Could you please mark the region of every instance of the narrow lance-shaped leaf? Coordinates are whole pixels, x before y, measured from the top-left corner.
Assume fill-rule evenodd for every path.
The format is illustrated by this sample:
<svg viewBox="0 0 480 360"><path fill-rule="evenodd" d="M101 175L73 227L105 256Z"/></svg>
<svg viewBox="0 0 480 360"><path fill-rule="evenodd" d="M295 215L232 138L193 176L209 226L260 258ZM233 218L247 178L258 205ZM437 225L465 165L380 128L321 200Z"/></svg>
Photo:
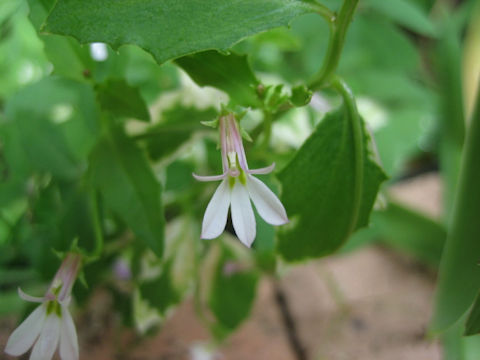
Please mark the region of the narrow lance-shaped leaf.
<svg viewBox="0 0 480 360"><path fill-rule="evenodd" d="M373 211L371 218L371 227L376 230L381 238L381 242L388 244L394 248L412 255L418 259L436 268L439 264L443 247L445 243L446 235L446 230L442 225L431 219L415 211L394 202L390 201L385 210Z"/></svg>
<svg viewBox="0 0 480 360"><path fill-rule="evenodd" d="M361 144L355 142L351 109L343 106L325 117L306 141L289 164L279 173L279 179L282 184L282 201L292 222L279 231L278 250L286 260L296 261L308 258L323 256L333 252L344 243L353 230L366 225L379 187L386 177L382 170L375 161L369 149L370 140L364 129L360 130ZM357 169L356 162L360 160L362 167ZM355 154L359 147L362 153Z"/></svg>
<svg viewBox="0 0 480 360"><path fill-rule="evenodd" d="M123 0L114 1L104 0L59 0L47 19L44 30L56 34L73 36L82 43L89 43L99 41L110 44L115 49L124 44L135 44L150 52L159 63L186 55L210 49L226 50L243 38L276 27L285 26L295 17L313 11L311 6L299 0L271 0L267 1L249 0L181 0L135 0L131 1Z"/></svg>
<svg viewBox="0 0 480 360"><path fill-rule="evenodd" d="M161 198L161 186L155 178L145 156L135 144L118 128L114 126L109 126L103 137L93 151L91 156L90 171L93 183L99 189L105 200L107 206L121 217L131 228L134 233L142 240L160 257L163 251L164 231L164 219Z"/></svg>
<svg viewBox="0 0 480 360"><path fill-rule="evenodd" d="M460 31L458 27L448 14L443 14L444 19L442 33L436 49L435 60L435 67L439 80L441 98L439 103L441 112L440 121L440 146L439 151L442 176L445 182L444 198L446 203L445 207L447 211L446 217L449 221L452 212L455 193L458 182L458 177L465 135L465 120L463 94L461 72L462 65Z"/></svg>
<svg viewBox="0 0 480 360"><path fill-rule="evenodd" d="M442 257L436 294L436 304L431 326L433 331L440 331L446 329L454 323L468 310L480 288L480 242L478 238L480 231L480 223L478 219L480 212L480 169L478 165L480 150L480 90L477 94L477 103L467 136L452 216L452 221L447 233L447 240Z"/></svg>

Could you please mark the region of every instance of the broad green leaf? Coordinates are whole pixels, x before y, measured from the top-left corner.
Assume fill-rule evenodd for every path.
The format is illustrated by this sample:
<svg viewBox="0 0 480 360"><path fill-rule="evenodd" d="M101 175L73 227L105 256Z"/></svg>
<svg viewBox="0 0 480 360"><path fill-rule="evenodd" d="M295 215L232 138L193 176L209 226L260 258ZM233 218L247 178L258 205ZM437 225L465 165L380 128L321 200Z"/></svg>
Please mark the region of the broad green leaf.
<svg viewBox="0 0 480 360"><path fill-rule="evenodd" d="M477 295L477 297L468 317L466 324L465 333L465 335L474 335L480 333L480 296Z"/></svg>
<svg viewBox="0 0 480 360"><path fill-rule="evenodd" d="M388 1L380 0L370 0L364 1L364 5L370 6L377 11L401 25L420 34L428 36L435 36L435 26L421 8L417 5L415 1L407 0L392 0Z"/></svg>
<svg viewBox="0 0 480 360"><path fill-rule="evenodd" d="M120 216L130 227L137 237L144 241L159 257L163 253L164 221L161 197L161 187L154 175L144 155L136 145L117 127L110 125L105 130L102 138L93 151L90 158L90 173L93 183L101 193L105 200L107 207Z"/></svg>
<svg viewBox="0 0 480 360"><path fill-rule="evenodd" d="M73 39L62 36L54 35L46 35L40 31L41 27L55 3L55 0L28 0L30 11L30 19L40 38L44 44L44 51L53 66L53 72L59 75L81 81L88 79L95 68L95 62L90 55L89 46L81 46L78 42Z"/></svg>
<svg viewBox="0 0 480 360"><path fill-rule="evenodd" d="M70 80L54 77L48 77L23 89L9 100L6 105L6 121L1 126L1 130L7 162L11 170L24 175L31 171L44 171L63 178L71 178L80 175L86 167L86 158L96 140L98 132L98 113L94 95L92 89L85 84Z"/></svg>
<svg viewBox="0 0 480 360"><path fill-rule="evenodd" d="M244 106L259 106L259 101L257 91L257 87L259 83L251 69L246 56L232 53L228 55L223 55L216 51L207 51L177 59L176 63L185 70L196 83L201 86L210 86L215 87L226 92L234 103Z"/></svg>
<svg viewBox="0 0 480 360"><path fill-rule="evenodd" d="M363 177L359 210L354 208L355 188L358 180L355 176L355 149L349 111L343 105L340 109L328 114L320 123L309 138L304 143L290 163L279 173L278 177L282 185L282 201L292 222L282 227L279 232L278 250L287 261L294 261L331 254L345 242L353 229L351 226L357 212L354 228L359 228L368 224L368 218L380 185L386 178L382 170L373 159L369 149L370 138L363 132Z"/></svg>
<svg viewBox="0 0 480 360"><path fill-rule="evenodd" d="M226 50L243 38L275 27L286 26L293 18L313 10L306 4L298 0L271 0L267 1L247 0L233 0L226 2L222 0L186 0L182 1L172 0L157 1L153 0L116 1L100 0L59 0L47 18L44 30L56 34L73 36L82 43L101 41L109 44L115 49L124 44L136 44L151 53L159 63L209 49Z"/></svg>
<svg viewBox="0 0 480 360"><path fill-rule="evenodd" d="M140 284L139 289L142 297L152 306L162 314L166 312L170 306L175 304L179 301L180 297L172 282L172 273L171 275L172 262L170 260L164 264L161 274L157 278L144 281Z"/></svg>
<svg viewBox="0 0 480 360"><path fill-rule="evenodd" d="M213 328L214 332L218 337L223 338L238 327L249 315L255 296L257 283L259 278L258 273L247 264L239 258L235 251L223 244L222 245L221 254L215 266L208 303L217 321Z"/></svg>
<svg viewBox="0 0 480 360"><path fill-rule="evenodd" d="M412 255L424 262L435 267L439 265L440 260L446 236L446 230L438 223L428 218L421 214L400 205L394 202L388 202L387 209L373 212L371 218L371 227L377 230L382 242L387 244L394 248Z"/></svg>
<svg viewBox="0 0 480 360"><path fill-rule="evenodd" d="M97 86L97 95L103 110L109 111L113 115L120 117L134 118L140 120L149 121L150 117L147 107L139 91L139 89L131 86L123 79L111 79Z"/></svg>
<svg viewBox="0 0 480 360"><path fill-rule="evenodd" d="M476 107L470 125L462 158L462 163L457 186L451 220L451 224L448 229L447 239L440 266L436 295L436 305L431 325L432 331L440 331L446 329L458 320L468 309L471 305L480 288L480 268L478 264L480 251L480 241L477 240L480 233L480 223L478 219L480 212L480 168L478 164L478 154L480 154L480 91L478 91Z"/></svg>

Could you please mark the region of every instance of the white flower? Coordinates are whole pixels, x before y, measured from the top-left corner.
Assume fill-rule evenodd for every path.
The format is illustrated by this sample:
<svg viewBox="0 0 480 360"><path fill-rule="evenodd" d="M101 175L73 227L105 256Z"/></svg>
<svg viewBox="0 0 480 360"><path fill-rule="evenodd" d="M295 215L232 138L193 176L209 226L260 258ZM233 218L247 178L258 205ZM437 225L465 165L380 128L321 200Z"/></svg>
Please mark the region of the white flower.
<svg viewBox="0 0 480 360"><path fill-rule="evenodd" d="M80 266L80 256L76 254L69 254L62 263L49 289L44 297L33 297L26 294L20 289L18 291L21 298L27 301L41 303L20 325L9 337L5 350L8 355L19 356L25 353L33 346L29 360L50 360L58 346L61 360L78 360L79 354L77 335L74 323L68 309L71 297L71 290Z"/></svg>
<svg viewBox="0 0 480 360"><path fill-rule="evenodd" d="M252 200L260 216L268 223L275 225L281 225L289 222L286 212L278 197L263 183L251 174L267 174L274 170L275 164L265 168L249 170L242 141L238 126L233 115L229 114L220 118L219 124L223 170L224 174L213 176L205 176L193 175L198 181L215 181L222 180L209 203L206 210L203 221L201 239L212 239L217 237L224 231L230 206L233 225L237 236L246 246L250 247L256 237L256 226L254 214L250 200Z"/></svg>

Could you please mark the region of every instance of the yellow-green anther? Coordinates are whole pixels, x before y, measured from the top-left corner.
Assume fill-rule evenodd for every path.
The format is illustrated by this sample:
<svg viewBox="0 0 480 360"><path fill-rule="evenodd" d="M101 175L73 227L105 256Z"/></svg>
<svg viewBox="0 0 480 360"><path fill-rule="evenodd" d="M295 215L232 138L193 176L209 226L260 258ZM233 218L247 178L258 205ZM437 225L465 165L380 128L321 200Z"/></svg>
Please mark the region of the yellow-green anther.
<svg viewBox="0 0 480 360"><path fill-rule="evenodd" d="M229 187L233 189L233 188L235 184L235 177L233 177L229 176L228 179L229 183Z"/></svg>
<svg viewBox="0 0 480 360"><path fill-rule="evenodd" d="M243 170L244 169L240 169L240 172L239 179L242 185L246 185L246 183L247 179L246 174Z"/></svg>
<svg viewBox="0 0 480 360"><path fill-rule="evenodd" d="M54 313L58 316L61 317L62 313L61 307L59 303L56 301L49 301L47 305L47 309L46 311L47 315Z"/></svg>

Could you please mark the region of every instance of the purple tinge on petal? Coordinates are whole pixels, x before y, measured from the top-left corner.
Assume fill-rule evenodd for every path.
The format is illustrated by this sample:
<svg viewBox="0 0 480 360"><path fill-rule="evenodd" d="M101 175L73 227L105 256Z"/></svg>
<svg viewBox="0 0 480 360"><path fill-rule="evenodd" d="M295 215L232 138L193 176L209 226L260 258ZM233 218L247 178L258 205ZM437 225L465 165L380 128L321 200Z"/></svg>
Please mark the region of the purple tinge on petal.
<svg viewBox="0 0 480 360"><path fill-rule="evenodd" d="M30 349L42 330L46 317L46 304L42 304L33 311L15 330L9 337L5 350L6 353L13 356L20 356Z"/></svg>
<svg viewBox="0 0 480 360"><path fill-rule="evenodd" d="M228 171L228 163L227 154L228 150L227 145L227 137L225 125L225 118L221 116L219 123L220 141L221 149L222 163L223 171L224 173Z"/></svg>
<svg viewBox="0 0 480 360"><path fill-rule="evenodd" d="M223 231L226 225L228 211L230 204L230 190L227 179L224 179L215 192L206 209L202 225L202 230L201 239L212 239L218 237Z"/></svg>
<svg viewBox="0 0 480 360"><path fill-rule="evenodd" d="M78 360L79 356L78 340L76 331L74 323L69 311L66 306L62 306L62 314L60 340L60 356L62 360Z"/></svg>
<svg viewBox="0 0 480 360"><path fill-rule="evenodd" d="M228 128L230 132L231 139L232 139L235 152L237 154L240 166L244 171L248 171L248 166L241 136L239 130L238 125L232 113L228 117L229 124Z"/></svg>
<svg viewBox="0 0 480 360"><path fill-rule="evenodd" d="M71 252L66 255L52 282L44 298L53 299L57 298L61 301L67 296L71 293L72 288L77 276L81 263L81 255L77 253ZM60 291L57 296L55 296L58 286L61 286Z"/></svg>
<svg viewBox="0 0 480 360"><path fill-rule="evenodd" d="M272 165L263 168L253 169L246 171L250 174L267 174L272 172L275 168L275 163L270 164Z"/></svg>
<svg viewBox="0 0 480 360"><path fill-rule="evenodd" d="M249 175L247 178L247 184L248 192L260 216L268 223L274 225L281 225L286 223L289 221L284 207L276 195L262 182L254 177Z"/></svg>
<svg viewBox="0 0 480 360"><path fill-rule="evenodd" d="M231 213L233 225L236 234L240 241L248 247L250 247L254 240L256 235L256 224L254 215L247 188L238 181L236 181L231 194Z"/></svg>
<svg viewBox="0 0 480 360"><path fill-rule="evenodd" d="M59 316L55 313L51 313L53 314L48 315L46 319L42 330L38 339L33 348L30 358L30 360L50 360L53 356L58 344L60 336L61 320Z"/></svg>
<svg viewBox="0 0 480 360"><path fill-rule="evenodd" d="M195 179L199 181L204 182L216 181L224 179L227 176L228 170L226 172L220 175L207 176L203 176L192 173L192 175Z"/></svg>
<svg viewBox="0 0 480 360"><path fill-rule="evenodd" d="M20 287L19 286L17 290L20 298L26 301L31 302L41 303L45 301L46 300L42 297L37 297L31 296L22 291Z"/></svg>

